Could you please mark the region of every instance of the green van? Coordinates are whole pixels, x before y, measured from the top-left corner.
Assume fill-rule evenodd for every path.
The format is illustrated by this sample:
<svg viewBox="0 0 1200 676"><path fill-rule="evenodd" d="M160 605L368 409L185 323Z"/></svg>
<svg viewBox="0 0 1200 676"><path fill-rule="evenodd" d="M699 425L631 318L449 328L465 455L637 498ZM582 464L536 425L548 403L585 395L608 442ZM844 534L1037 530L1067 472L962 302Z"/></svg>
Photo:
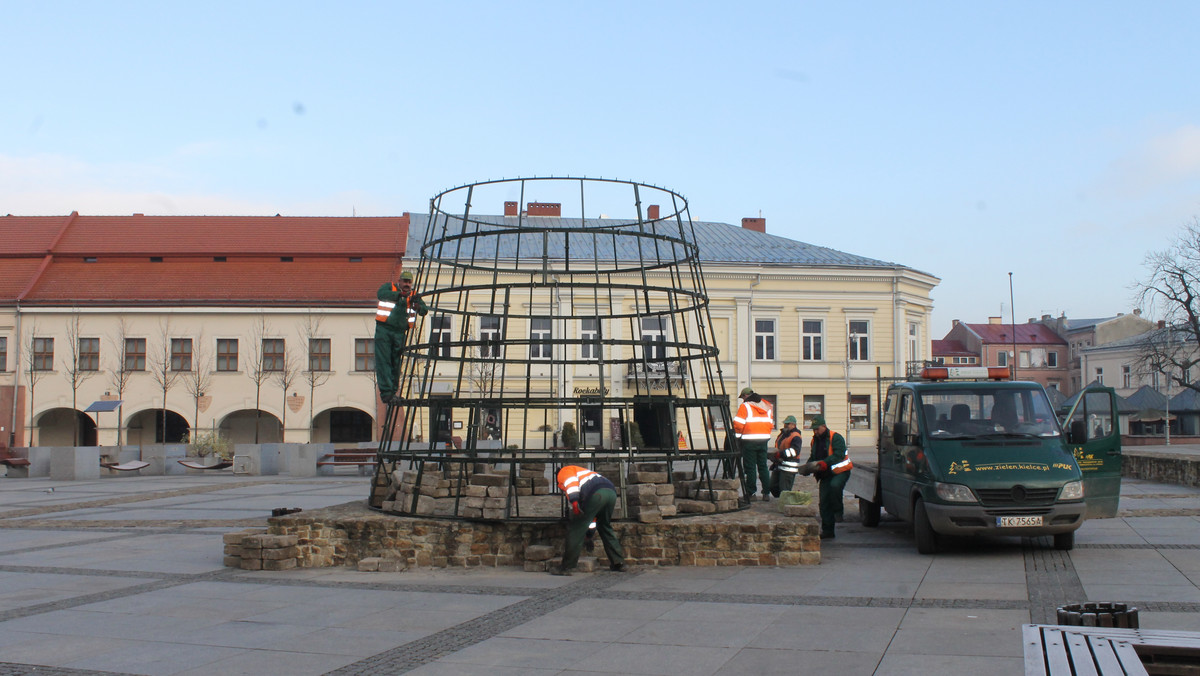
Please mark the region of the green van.
<svg viewBox="0 0 1200 676"><path fill-rule="evenodd" d="M918 552L926 554L937 551L939 535L977 535L1052 536L1056 548L1066 550L1074 547L1074 533L1088 517L1115 516L1120 486L1120 438L1116 423L1115 393L1108 388L1089 388L1079 397L1065 420L1066 435L1040 383L1006 381L1008 368L926 368L921 378L890 385L883 402L876 466L856 455L847 490L859 498L862 522L868 527L878 526L881 509L913 525Z"/></svg>

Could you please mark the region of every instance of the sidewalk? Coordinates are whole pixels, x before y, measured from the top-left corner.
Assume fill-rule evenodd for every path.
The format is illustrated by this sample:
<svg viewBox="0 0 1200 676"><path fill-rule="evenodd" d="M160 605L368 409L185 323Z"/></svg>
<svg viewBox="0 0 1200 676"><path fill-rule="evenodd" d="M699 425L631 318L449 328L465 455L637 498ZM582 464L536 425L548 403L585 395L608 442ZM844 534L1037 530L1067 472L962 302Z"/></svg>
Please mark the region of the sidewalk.
<svg viewBox="0 0 1200 676"><path fill-rule="evenodd" d="M1023 674L1021 624L1052 621L1056 606L1080 601L1123 601L1139 606L1142 627L1200 631L1200 489L1126 479L1119 518L1086 522L1072 552L1057 552L1047 540L952 540L938 556L919 556L906 526L886 519L878 529L840 523L837 540L823 542L822 565L791 568L663 568L557 577L510 568L366 573L341 568L254 572L223 568L221 534L264 522L273 507L317 508L365 498L369 479L352 476L307 478L222 476L120 477L82 482L0 478L0 675L108 673L159 674L574 674L796 674L827 670L840 674Z"/></svg>

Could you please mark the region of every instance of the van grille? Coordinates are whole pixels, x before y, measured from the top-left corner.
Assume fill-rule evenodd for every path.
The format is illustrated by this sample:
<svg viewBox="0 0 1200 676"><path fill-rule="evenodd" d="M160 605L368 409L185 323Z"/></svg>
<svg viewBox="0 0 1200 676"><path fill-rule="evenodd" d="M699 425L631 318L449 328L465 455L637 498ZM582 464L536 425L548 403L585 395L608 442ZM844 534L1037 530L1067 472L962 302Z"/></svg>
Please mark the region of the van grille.
<svg viewBox="0 0 1200 676"><path fill-rule="evenodd" d="M1018 485L1011 488L995 489L977 489L976 491L982 503L987 506L1021 506L1050 505L1054 503L1059 489L1055 487L1049 488L1030 488Z"/></svg>

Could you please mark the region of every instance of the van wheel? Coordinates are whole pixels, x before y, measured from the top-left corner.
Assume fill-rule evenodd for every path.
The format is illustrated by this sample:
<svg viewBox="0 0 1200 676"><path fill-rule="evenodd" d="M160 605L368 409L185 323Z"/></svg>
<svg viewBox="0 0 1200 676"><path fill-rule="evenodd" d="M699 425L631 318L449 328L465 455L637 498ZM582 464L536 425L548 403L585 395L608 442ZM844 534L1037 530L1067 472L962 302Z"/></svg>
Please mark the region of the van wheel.
<svg viewBox="0 0 1200 676"><path fill-rule="evenodd" d="M1070 532L1054 534L1054 548L1057 550L1061 550L1065 551L1073 549L1075 541L1075 531Z"/></svg>
<svg viewBox="0 0 1200 676"><path fill-rule="evenodd" d="M869 527L877 527L880 521L881 515L881 507L878 503L874 503L860 497L859 502L859 512L862 525Z"/></svg>
<svg viewBox="0 0 1200 676"><path fill-rule="evenodd" d="M923 500L918 499L914 508L914 531L917 549L920 554L934 554L937 550L937 541L938 537L929 520Z"/></svg>

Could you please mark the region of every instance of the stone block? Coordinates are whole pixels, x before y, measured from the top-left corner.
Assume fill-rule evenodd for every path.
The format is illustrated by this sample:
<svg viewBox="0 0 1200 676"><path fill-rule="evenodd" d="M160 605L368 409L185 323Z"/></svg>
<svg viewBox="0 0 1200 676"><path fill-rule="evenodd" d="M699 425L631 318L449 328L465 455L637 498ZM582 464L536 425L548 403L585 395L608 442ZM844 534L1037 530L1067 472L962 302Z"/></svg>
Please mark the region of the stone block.
<svg viewBox="0 0 1200 676"><path fill-rule="evenodd" d="M294 559L299 556L299 548L295 546L290 547L271 549L264 549L262 553L262 558L264 561L271 560L281 560L289 558Z"/></svg>
<svg viewBox="0 0 1200 676"><path fill-rule="evenodd" d="M578 561L575 570L579 572L590 573L596 571L596 559L592 557L581 557Z"/></svg>
<svg viewBox="0 0 1200 676"><path fill-rule="evenodd" d="M241 563L242 559L237 556L225 556L223 559L223 565L226 567L237 568L241 568Z"/></svg>
<svg viewBox="0 0 1200 676"><path fill-rule="evenodd" d="M471 476L471 483L476 485L487 486L506 486L508 483L508 476L495 474L476 474Z"/></svg>
<svg viewBox="0 0 1200 676"><path fill-rule="evenodd" d="M525 572L546 572L548 569L548 561L543 560L541 561L534 561L526 560L524 563L524 568Z"/></svg>
<svg viewBox="0 0 1200 676"><path fill-rule="evenodd" d="M487 495L488 486L480 485L467 485L463 492L464 495L470 497L477 497L481 498Z"/></svg>
<svg viewBox="0 0 1200 676"><path fill-rule="evenodd" d="M666 472L642 472L630 471L627 476L628 482L632 484L645 483L655 484L668 483L668 476Z"/></svg>
<svg viewBox="0 0 1200 676"><path fill-rule="evenodd" d="M487 519L493 519L497 520L505 518L505 511L502 509L485 509L482 510L482 518Z"/></svg>
<svg viewBox="0 0 1200 676"><path fill-rule="evenodd" d="M272 560L266 560L262 561L262 569L265 570L276 571L287 570L295 568L298 566L297 560L293 557L288 559Z"/></svg>
<svg viewBox="0 0 1200 676"><path fill-rule="evenodd" d="M242 547L239 545L235 545L226 544L224 547L224 556L231 556L240 558L242 554Z"/></svg>
<svg viewBox="0 0 1200 676"><path fill-rule="evenodd" d="M634 463L632 466L633 471L644 472L667 472L667 467L666 463L657 462L653 463Z"/></svg>
<svg viewBox="0 0 1200 676"><path fill-rule="evenodd" d="M696 479L696 473L693 471L680 471L678 470L671 473L673 483L677 483L683 481L692 481Z"/></svg>
<svg viewBox="0 0 1200 676"><path fill-rule="evenodd" d="M379 570L379 565L382 560L380 557L368 557L359 560L357 566L357 570L361 572L374 572Z"/></svg>
<svg viewBox="0 0 1200 676"><path fill-rule="evenodd" d="M658 509L660 513L663 517L672 517L677 515L677 508L675 504L662 504L664 505L659 505Z"/></svg>
<svg viewBox="0 0 1200 676"><path fill-rule="evenodd" d="M780 505L780 512L786 516L791 517L805 517L809 518L816 517L818 513L818 509L816 505L812 504L804 505L794 504L792 505Z"/></svg>
<svg viewBox="0 0 1200 676"><path fill-rule="evenodd" d="M507 496L508 492L507 484L498 486L495 485L487 487L487 497L492 498L502 498Z"/></svg>
<svg viewBox="0 0 1200 676"><path fill-rule="evenodd" d="M53 447L50 452L50 479L57 481L94 480L100 478L99 451L98 447Z"/></svg>
<svg viewBox="0 0 1200 676"><path fill-rule="evenodd" d="M400 572L405 570L407 566L404 561L397 559L382 559L378 565L378 572Z"/></svg>
<svg viewBox="0 0 1200 676"><path fill-rule="evenodd" d="M680 499L676 498L675 505L678 513L691 514L703 514L714 513L716 510L716 505L710 502L687 499Z"/></svg>
<svg viewBox="0 0 1200 676"><path fill-rule="evenodd" d="M662 520L662 514L656 509L654 510L644 510L637 514L637 518L640 523L660 523Z"/></svg>
<svg viewBox="0 0 1200 676"><path fill-rule="evenodd" d="M674 487L670 484L655 484L656 493L661 496L674 496Z"/></svg>
<svg viewBox="0 0 1200 676"><path fill-rule="evenodd" d="M555 553L555 547L548 545L530 545L525 548L524 557L527 561L544 561L553 557Z"/></svg>
<svg viewBox="0 0 1200 676"><path fill-rule="evenodd" d="M262 559L254 558L256 559L242 558L240 561L240 567L244 570L263 570L263 563Z"/></svg>

